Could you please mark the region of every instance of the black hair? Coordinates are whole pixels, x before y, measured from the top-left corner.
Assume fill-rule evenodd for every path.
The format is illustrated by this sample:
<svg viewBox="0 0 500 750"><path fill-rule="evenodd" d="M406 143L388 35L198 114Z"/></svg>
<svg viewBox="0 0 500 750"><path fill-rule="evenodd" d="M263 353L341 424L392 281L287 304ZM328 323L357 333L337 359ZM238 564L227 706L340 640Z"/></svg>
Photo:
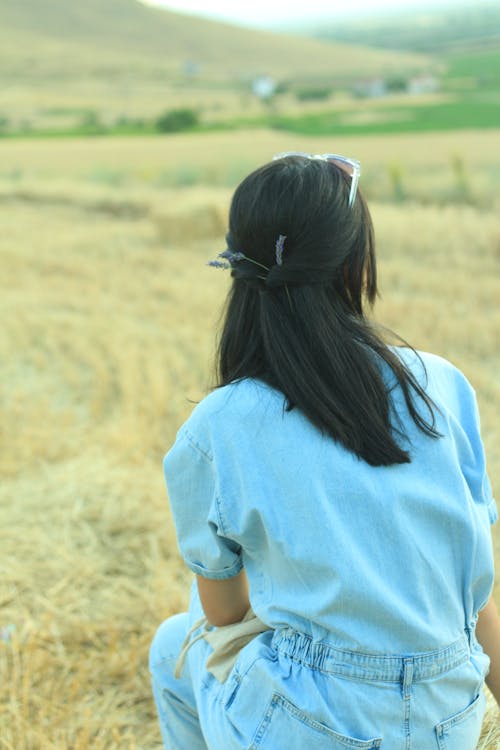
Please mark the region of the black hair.
<svg viewBox="0 0 500 750"><path fill-rule="evenodd" d="M410 455L395 439L402 435L392 408L391 389L380 371L384 361L392 371L403 392L407 408L416 425L429 436L436 437L434 404L400 357L384 342L380 330L365 316L364 301L371 307L378 295L373 225L367 205L359 190L351 208L348 204L351 176L342 168L329 162L290 155L271 162L248 175L236 189L231 204L227 239L229 251L247 256L231 262L233 282L227 299L217 353L217 388L244 378L257 378L283 393L287 411L298 407L312 424L373 466L411 462ZM280 235L285 236L282 264L276 262L276 243ZM426 421L415 405L416 396L429 413Z"/></svg>

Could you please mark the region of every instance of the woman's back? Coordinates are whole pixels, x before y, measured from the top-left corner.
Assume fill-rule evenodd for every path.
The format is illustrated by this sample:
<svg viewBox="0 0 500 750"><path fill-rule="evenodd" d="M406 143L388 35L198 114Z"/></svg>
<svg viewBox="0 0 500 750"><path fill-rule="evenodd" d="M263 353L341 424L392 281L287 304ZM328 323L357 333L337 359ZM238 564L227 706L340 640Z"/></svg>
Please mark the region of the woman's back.
<svg viewBox="0 0 500 750"><path fill-rule="evenodd" d="M490 660L475 637L476 618L491 593L494 573L490 526L497 516L487 476L474 391L460 372L443 359L386 344L384 332L365 316L365 304L373 305L377 295L374 237L368 206L356 189L361 166L355 160L335 155L282 154L242 180L231 201L227 247L212 264L230 268L232 277L217 354L217 388L195 408L163 462L180 551L196 577L188 612L170 618L160 628L150 651L153 682L166 747L172 750L341 750L347 747L368 750L474 750L484 711L483 684ZM236 643L241 649L228 675L210 670L211 642L204 627L238 624L240 635L252 609L268 629ZM488 605L487 641L493 645L500 632L494 609ZM495 696L500 695L500 655L493 647Z"/></svg>
<svg viewBox="0 0 500 750"><path fill-rule="evenodd" d="M489 521L494 521L495 508L485 470L474 392L462 374L439 356L421 355L429 379L427 389L438 408L437 427L443 436L436 441L418 429L408 414L398 386L391 393L412 459L410 463L371 467L314 427L298 410L285 411L283 395L257 380L244 380L215 391L196 408L165 460L167 481L182 554L187 564L198 574L221 574L243 564L248 578L252 609L271 628L287 625L338 647L376 653L399 653L431 650L460 637L466 628L473 628L478 611L486 602L494 579ZM187 486L181 466L194 454L204 470L200 493ZM399 349L421 383L425 384L422 363L411 350Z"/></svg>

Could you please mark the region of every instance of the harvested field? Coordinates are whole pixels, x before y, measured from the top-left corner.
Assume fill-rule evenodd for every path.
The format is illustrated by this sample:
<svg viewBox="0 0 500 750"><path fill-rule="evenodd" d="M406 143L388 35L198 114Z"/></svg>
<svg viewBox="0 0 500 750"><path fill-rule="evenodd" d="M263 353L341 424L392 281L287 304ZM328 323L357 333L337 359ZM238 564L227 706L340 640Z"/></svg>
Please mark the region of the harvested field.
<svg viewBox="0 0 500 750"><path fill-rule="evenodd" d="M68 152L68 164L53 164L47 152L43 168L53 176L29 174L21 186L9 177L0 184L1 311L0 360L2 399L0 518L1 573L0 586L0 705L0 748L16 750L160 750L160 741L147 673L147 650L156 626L165 617L186 607L191 576L178 557L160 465L178 427L209 386L215 327L229 278L204 266L222 247L230 191L227 187L199 186L174 191L149 184L88 185L80 173L97 162L85 161L84 146ZM382 297L375 316L417 347L441 354L462 368L477 390L492 484L500 497L498 342L500 338L500 219L492 206L377 203L372 204L378 243ZM128 163L113 155L114 144L98 158L120 163L123 170L157 169L152 151L132 153ZM481 750L500 749L500 717L491 699ZM26 144L16 163L14 143L10 168L35 169L37 144ZM493 530L496 555L500 561L500 524ZM258 147L269 152L277 145L267 141ZM201 146L193 141L191 153L202 153ZM500 581L494 595L500 606ZM476 179L489 179L485 170Z"/></svg>

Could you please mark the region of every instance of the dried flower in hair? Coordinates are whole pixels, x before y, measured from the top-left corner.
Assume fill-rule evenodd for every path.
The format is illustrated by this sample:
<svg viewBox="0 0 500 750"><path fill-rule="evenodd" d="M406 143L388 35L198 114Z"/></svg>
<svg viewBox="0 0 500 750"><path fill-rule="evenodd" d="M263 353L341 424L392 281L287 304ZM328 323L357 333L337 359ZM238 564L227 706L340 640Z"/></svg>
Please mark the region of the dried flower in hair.
<svg viewBox="0 0 500 750"><path fill-rule="evenodd" d="M227 249L221 253L217 256L224 258L232 262L240 261L245 259L245 255L241 252L237 252Z"/></svg>
<svg viewBox="0 0 500 750"><path fill-rule="evenodd" d="M283 262L283 257L284 245L286 238L286 236L280 234L276 242L275 250L276 252L276 264L281 266Z"/></svg>
<svg viewBox="0 0 500 750"><path fill-rule="evenodd" d="M227 269L231 267L230 263L216 260L212 260L207 263L207 265L217 268Z"/></svg>
<svg viewBox="0 0 500 750"><path fill-rule="evenodd" d="M245 260L266 270L269 271L268 267L253 259L248 257L243 253L238 251L234 252L228 249L218 254L217 258L224 258L224 261L214 260L208 262L207 265L218 268L227 269L232 267L230 264L238 261Z"/></svg>

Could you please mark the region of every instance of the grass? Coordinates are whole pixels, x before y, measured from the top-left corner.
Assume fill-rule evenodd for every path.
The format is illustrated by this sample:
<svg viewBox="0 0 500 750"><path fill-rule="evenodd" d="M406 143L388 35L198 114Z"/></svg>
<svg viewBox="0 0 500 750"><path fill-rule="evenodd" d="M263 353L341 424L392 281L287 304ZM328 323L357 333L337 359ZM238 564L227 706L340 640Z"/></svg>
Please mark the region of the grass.
<svg viewBox="0 0 500 750"><path fill-rule="evenodd" d="M479 87L477 77L457 78L460 66L444 82L444 92L432 95L395 95L378 99L357 99L340 94L328 97L320 104L314 101L305 105L294 100L292 94L278 97L268 104L258 101L247 91L238 92L230 90L216 93L213 99L205 99L205 105L198 99L196 89L189 94L189 86L183 93L183 101L199 118L199 122L188 129L195 133L265 128L270 127L280 130L316 137L327 135L391 134L396 133L452 131L463 129L497 129L500 121L500 99L495 74L485 74ZM0 130L0 139L37 138L56 138L144 136L158 134L156 122L158 111L152 114L133 117L115 114L101 119L96 111L90 110L76 121L67 118L70 109L61 108L65 115L62 121L57 117L47 118L47 112L30 121L24 120L16 125L8 122ZM166 101L175 102L176 92L172 91ZM457 62L463 63L463 58L457 58Z"/></svg>
<svg viewBox="0 0 500 750"><path fill-rule="evenodd" d="M500 79L500 51L497 49L488 49L471 51L463 50L450 53L445 57L447 68L446 75L446 79L450 80L457 79L461 80L466 79L474 81L479 80L482 86L497 83Z"/></svg>
<svg viewBox="0 0 500 750"><path fill-rule="evenodd" d="M0 145L1 291L0 375L3 411L0 458L1 619L0 664L0 749L9 750L160 750L160 740L147 675L147 652L154 630L163 618L186 607L191 576L179 559L161 471L161 461L178 427L207 388L213 351L213 333L229 279L204 264L222 248L231 180L276 151L293 147L289 136L260 133L63 142L21 141ZM345 139L335 143L339 151L359 156L371 185L373 213L378 243L382 295L376 316L417 346L444 355L463 369L477 390L491 478L499 496L498 415L500 411L497 344L500 333L500 225L497 203L442 205L443 191L455 181L450 162L452 153L475 153L474 171L466 161L466 174L474 191L494 178L488 171L497 133ZM156 183L163 170L197 167L206 184L182 188ZM493 733L483 748L499 750L499 716L491 703L485 731ZM406 199L394 203L388 166L397 162ZM296 140L295 147L327 151L329 140ZM500 560L500 525L494 528L495 559ZM414 199L422 190L428 205ZM500 605L499 581L494 596Z"/></svg>
<svg viewBox="0 0 500 750"><path fill-rule="evenodd" d="M281 116L271 119L272 126L278 129L312 136L329 135L384 134L449 130L480 128L497 128L500 121L500 97L483 100L477 98L461 98L457 101L447 101L424 105L412 106L411 101L405 105L392 105L382 104L377 108L371 108L368 112L360 105L346 111L334 111L293 117Z"/></svg>

